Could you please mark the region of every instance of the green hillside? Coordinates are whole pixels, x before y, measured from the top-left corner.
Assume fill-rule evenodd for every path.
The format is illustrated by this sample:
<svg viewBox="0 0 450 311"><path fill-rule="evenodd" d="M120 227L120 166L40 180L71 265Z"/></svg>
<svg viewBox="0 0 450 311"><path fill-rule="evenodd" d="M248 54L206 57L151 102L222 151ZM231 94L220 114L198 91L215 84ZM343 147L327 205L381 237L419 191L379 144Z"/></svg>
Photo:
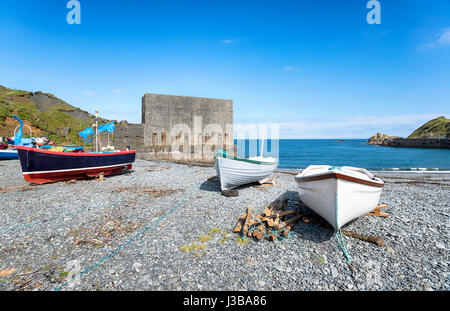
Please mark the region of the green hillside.
<svg viewBox="0 0 450 311"><path fill-rule="evenodd" d="M448 119L443 116L434 119L429 121L413 132L408 138L425 138L442 137L442 138L446 137L450 137L450 119Z"/></svg>
<svg viewBox="0 0 450 311"><path fill-rule="evenodd" d="M95 121L94 116L78 108L72 106L51 94L39 92L31 92L6 88L0 85L0 129L3 136L12 136L15 128L19 123L12 118L15 113L25 123L32 127L34 137L37 134L46 134L56 143L78 144L78 132L92 125ZM28 130L24 129L24 135L28 135Z"/></svg>

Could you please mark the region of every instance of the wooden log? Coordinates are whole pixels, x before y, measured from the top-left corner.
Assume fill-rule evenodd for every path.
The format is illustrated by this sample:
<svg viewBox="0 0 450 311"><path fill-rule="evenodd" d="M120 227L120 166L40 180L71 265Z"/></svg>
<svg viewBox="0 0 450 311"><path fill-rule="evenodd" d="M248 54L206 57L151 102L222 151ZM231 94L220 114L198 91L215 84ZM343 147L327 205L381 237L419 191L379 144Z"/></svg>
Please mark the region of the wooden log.
<svg viewBox="0 0 450 311"><path fill-rule="evenodd" d="M301 218L302 222L306 223L310 223L311 221L311 219L310 218L306 216L302 216Z"/></svg>
<svg viewBox="0 0 450 311"><path fill-rule="evenodd" d="M275 225L278 225L280 222L280 218L275 218L274 221Z"/></svg>
<svg viewBox="0 0 450 311"><path fill-rule="evenodd" d="M291 215L289 214L293 214L296 212L293 210L288 210L284 211L277 213L273 215L273 218L280 218L284 216Z"/></svg>
<svg viewBox="0 0 450 311"><path fill-rule="evenodd" d="M264 213L261 213L261 214L250 220L250 225L255 225L264 223L263 222L263 218L265 217Z"/></svg>
<svg viewBox="0 0 450 311"><path fill-rule="evenodd" d="M273 226L273 230L278 231L280 231L284 229L284 226L280 224L275 224L277 225Z"/></svg>
<svg viewBox="0 0 450 311"><path fill-rule="evenodd" d="M281 223L284 226L286 226L290 224L294 224L300 220L303 216L301 215L297 216L292 217L285 221Z"/></svg>
<svg viewBox="0 0 450 311"><path fill-rule="evenodd" d="M263 185L274 185L273 179L271 179L273 178L269 179L266 181L261 184Z"/></svg>
<svg viewBox="0 0 450 311"><path fill-rule="evenodd" d="M390 214L381 212L381 209L387 208L387 205L378 205L373 211L366 214L368 216L369 216L385 217L385 218L390 216L388 215Z"/></svg>
<svg viewBox="0 0 450 311"><path fill-rule="evenodd" d="M280 201L278 198L277 200L276 200L268 207L264 210L264 214L267 216L271 215L274 209L276 209Z"/></svg>
<svg viewBox="0 0 450 311"><path fill-rule="evenodd" d="M296 212L292 210L287 210L289 211L285 211L274 214L268 215L270 216L261 217L261 215L260 215L255 219L251 220L250 224L256 224L260 222L262 222L260 223L270 220L268 219L273 219L280 218L287 215L293 214Z"/></svg>
<svg viewBox="0 0 450 311"><path fill-rule="evenodd" d="M390 214L381 212L377 211L379 212L370 212L365 215L369 216L373 216L386 218L390 216L388 215Z"/></svg>
<svg viewBox="0 0 450 311"><path fill-rule="evenodd" d="M299 221L299 220L302 216L300 214L299 216L295 216L291 218L276 225L273 229L279 232L279 234L283 236L284 237L288 237L290 233L291 230L295 224L295 223Z"/></svg>
<svg viewBox="0 0 450 311"><path fill-rule="evenodd" d="M248 229L249 229L249 225L251 218L251 209L252 208L248 207L247 212L247 217L246 215L245 221L243 225L242 231L243 235L247 235Z"/></svg>
<svg viewBox="0 0 450 311"><path fill-rule="evenodd" d="M265 231L266 227L264 225L260 225L255 229L261 231Z"/></svg>
<svg viewBox="0 0 450 311"><path fill-rule="evenodd" d="M384 242L382 238L380 237L363 235L355 233L357 232L342 230L341 228L341 232L346 235L351 237L355 238L372 243L377 245L381 247L384 246Z"/></svg>
<svg viewBox="0 0 450 311"><path fill-rule="evenodd" d="M269 241L275 241L277 237L275 234L269 234L267 238Z"/></svg>
<svg viewBox="0 0 450 311"><path fill-rule="evenodd" d="M99 174L95 176L95 180L98 181L102 181L102 183L105 179L104 178L104 173L103 172L99 173Z"/></svg>
<svg viewBox="0 0 450 311"><path fill-rule="evenodd" d="M235 226L233 230L233 232L238 233L236 232L240 232L247 216L247 213L243 213L240 217Z"/></svg>
<svg viewBox="0 0 450 311"><path fill-rule="evenodd" d="M254 230L253 233L253 237L257 239L257 240L261 240L264 236L264 232L260 230Z"/></svg>
<svg viewBox="0 0 450 311"><path fill-rule="evenodd" d="M279 209L283 211L286 210L289 199L288 198L284 198L279 208Z"/></svg>
<svg viewBox="0 0 450 311"><path fill-rule="evenodd" d="M295 225L295 223L291 223L285 226L285 230L290 230L288 231L292 230L292 229Z"/></svg>
<svg viewBox="0 0 450 311"><path fill-rule="evenodd" d="M24 185L22 186L13 187L7 188L0 188L0 191L7 191L21 189L27 189L32 187L29 185Z"/></svg>
<svg viewBox="0 0 450 311"><path fill-rule="evenodd" d="M275 221L272 219L270 218L266 220L267 225L270 227L276 226L275 225Z"/></svg>
<svg viewBox="0 0 450 311"><path fill-rule="evenodd" d="M283 229L281 233L283 237L287 238L288 237L289 237L290 232L294 224L289 224L291 225L288 225Z"/></svg>

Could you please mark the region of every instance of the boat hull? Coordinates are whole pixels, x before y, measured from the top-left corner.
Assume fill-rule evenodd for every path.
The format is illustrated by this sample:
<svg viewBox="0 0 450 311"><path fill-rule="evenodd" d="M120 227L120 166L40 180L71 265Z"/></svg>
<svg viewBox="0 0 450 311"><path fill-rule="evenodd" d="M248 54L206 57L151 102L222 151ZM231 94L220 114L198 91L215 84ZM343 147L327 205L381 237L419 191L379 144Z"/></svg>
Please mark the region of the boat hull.
<svg viewBox="0 0 450 311"><path fill-rule="evenodd" d="M18 154L17 150L5 149L7 150L0 150L0 160L7 160L14 159L18 159Z"/></svg>
<svg viewBox="0 0 450 311"><path fill-rule="evenodd" d="M104 176L121 173L132 168L132 164L135 160L136 151L125 151L113 153L78 153L50 151L33 148L17 146L17 148L24 178L26 181L34 183L41 183L82 178L89 177L94 177L102 173Z"/></svg>
<svg viewBox="0 0 450 311"><path fill-rule="evenodd" d="M351 221L375 209L379 202L384 184L382 181L373 181L357 178L332 171L324 174L312 175L308 177L297 175L295 179L298 189L299 196L301 201L312 210L322 217L336 230Z"/></svg>
<svg viewBox="0 0 450 311"><path fill-rule="evenodd" d="M270 176L277 167L278 163L262 164L258 164L220 157L216 157L216 161L215 165L217 173L220 178L221 186L221 190L229 190L245 184L256 183L254 182L264 183Z"/></svg>

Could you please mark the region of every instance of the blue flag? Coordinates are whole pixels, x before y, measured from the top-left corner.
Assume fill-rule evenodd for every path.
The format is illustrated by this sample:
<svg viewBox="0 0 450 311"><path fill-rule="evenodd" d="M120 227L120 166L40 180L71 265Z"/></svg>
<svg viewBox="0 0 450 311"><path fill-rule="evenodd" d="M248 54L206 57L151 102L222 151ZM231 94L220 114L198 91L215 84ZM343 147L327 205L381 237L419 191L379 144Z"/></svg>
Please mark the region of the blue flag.
<svg viewBox="0 0 450 311"><path fill-rule="evenodd" d="M115 129L115 127L114 122L110 122L110 123L102 125L98 127L98 132L100 133L106 131L106 132L110 132L112 133Z"/></svg>
<svg viewBox="0 0 450 311"><path fill-rule="evenodd" d="M20 124L20 126L13 139L14 141L14 145L20 145L22 141L22 137L23 135L22 131L23 127L23 123L20 119L20 118L15 115L13 116Z"/></svg>
<svg viewBox="0 0 450 311"><path fill-rule="evenodd" d="M94 132L92 128L87 128L83 130L84 131L79 132L79 135L85 139L87 139L89 135L94 134Z"/></svg>

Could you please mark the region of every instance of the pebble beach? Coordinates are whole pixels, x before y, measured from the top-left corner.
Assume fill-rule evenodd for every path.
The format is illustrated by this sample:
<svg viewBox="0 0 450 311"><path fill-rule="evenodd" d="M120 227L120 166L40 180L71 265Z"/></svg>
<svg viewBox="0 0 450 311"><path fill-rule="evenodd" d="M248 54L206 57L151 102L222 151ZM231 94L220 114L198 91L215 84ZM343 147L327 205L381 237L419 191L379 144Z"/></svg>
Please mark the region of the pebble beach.
<svg viewBox="0 0 450 311"><path fill-rule="evenodd" d="M275 241L249 239L232 232L238 218L249 206L256 215L278 198L289 198L288 205L295 206L299 201L292 173L276 171L273 176L273 185L249 185L238 188L239 195L235 197L221 196L219 182L208 181L209 177L217 175L213 167L179 164L160 161L149 161L137 159L132 171L121 175L106 177L102 180L88 179L31 186L23 179L19 161L1 161L0 169L0 291L22 290L26 291L103 290L111 291L134 290L170 291L175 290L256 290L277 291L372 290L404 291L407 290L450 290L449 259L450 173L373 172L386 183L379 203L388 205L384 210L390 217L362 216L344 228L361 234L381 237L384 241L384 247L343 235L343 241L351 262L346 259L331 226L321 226L310 223L298 222L287 238Z"/></svg>

